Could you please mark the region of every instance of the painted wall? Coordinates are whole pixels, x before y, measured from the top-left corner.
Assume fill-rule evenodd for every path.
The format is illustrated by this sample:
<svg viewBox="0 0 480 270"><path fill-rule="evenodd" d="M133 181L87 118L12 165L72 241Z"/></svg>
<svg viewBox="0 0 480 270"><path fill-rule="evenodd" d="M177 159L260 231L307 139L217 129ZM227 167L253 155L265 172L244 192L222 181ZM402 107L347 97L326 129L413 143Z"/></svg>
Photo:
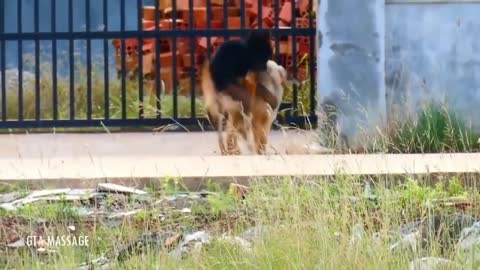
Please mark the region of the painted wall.
<svg viewBox="0 0 480 270"><path fill-rule="evenodd" d="M350 146L355 146L357 135L365 131L374 130L375 126L381 124L385 119L384 53L384 0L323 0L320 5L318 23L323 39L319 54L318 65L319 99L321 108L324 115L328 104L336 106L336 122L338 131L348 138Z"/></svg>
<svg viewBox="0 0 480 270"><path fill-rule="evenodd" d="M389 111L394 115L402 114L414 111L426 100L432 99L441 102L445 101L450 108L458 112L468 120L472 120L473 127L480 130L480 3L418 4L386 5L386 79Z"/></svg>
<svg viewBox="0 0 480 270"><path fill-rule="evenodd" d="M453 110L461 114L475 129L480 131L480 61L480 3L420 3L385 4L385 0L323 0L319 8L318 31L322 34L323 44L319 49L318 70L319 93L322 116L326 115L325 104L332 104L337 108L337 130L347 137L351 147L355 146L355 142L364 131L374 131L377 126L382 127L387 123L386 118L391 119L413 114L427 101L444 102Z"/></svg>

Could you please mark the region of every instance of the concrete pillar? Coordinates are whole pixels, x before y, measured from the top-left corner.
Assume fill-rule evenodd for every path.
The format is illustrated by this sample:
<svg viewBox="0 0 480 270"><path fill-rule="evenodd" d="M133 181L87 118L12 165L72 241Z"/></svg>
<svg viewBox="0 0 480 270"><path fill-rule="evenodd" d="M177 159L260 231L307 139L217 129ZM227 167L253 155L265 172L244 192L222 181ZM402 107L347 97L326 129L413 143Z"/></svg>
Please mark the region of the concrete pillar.
<svg viewBox="0 0 480 270"><path fill-rule="evenodd" d="M317 24L319 33L318 37L322 39L319 43L318 66L318 89L321 114L320 121L329 115L330 125L336 125L336 132L347 140L350 148L357 148L366 144L361 140L361 135L376 132L376 127L384 125L386 114L384 72L384 20L385 0L323 0L318 6Z"/></svg>

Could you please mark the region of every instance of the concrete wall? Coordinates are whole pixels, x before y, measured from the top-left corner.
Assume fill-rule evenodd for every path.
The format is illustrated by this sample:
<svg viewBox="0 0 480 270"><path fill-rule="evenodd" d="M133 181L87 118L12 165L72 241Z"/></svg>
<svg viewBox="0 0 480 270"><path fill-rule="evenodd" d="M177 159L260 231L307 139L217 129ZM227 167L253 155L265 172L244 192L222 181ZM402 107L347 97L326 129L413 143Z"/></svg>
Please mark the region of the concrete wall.
<svg viewBox="0 0 480 270"><path fill-rule="evenodd" d="M385 4L385 0L323 0L319 8L318 31L323 35L323 43L319 51L318 68L319 96L321 105L332 104L337 108L337 129L348 138L351 147L364 131L375 131L376 126L383 127L387 120L414 114L426 101L445 102L452 110L461 114L476 130L480 130L480 2L470 1L466 3L419 3L414 0L395 0L396 4Z"/></svg>
<svg viewBox="0 0 480 270"><path fill-rule="evenodd" d="M348 137L351 146L356 144L355 140L361 132L372 130L380 123L384 122L385 116L384 52L384 0L322 0L319 9L319 30L324 38L320 49L318 63L319 101L324 113L327 104L333 104L336 108L336 122L339 132Z"/></svg>
<svg viewBox="0 0 480 270"><path fill-rule="evenodd" d="M480 2L478 3L420 4L395 4L386 6L386 79L388 99L388 108L392 115L396 115L414 112L425 100L445 101L450 108L458 112L468 120L477 120L472 122L475 129L480 130Z"/></svg>

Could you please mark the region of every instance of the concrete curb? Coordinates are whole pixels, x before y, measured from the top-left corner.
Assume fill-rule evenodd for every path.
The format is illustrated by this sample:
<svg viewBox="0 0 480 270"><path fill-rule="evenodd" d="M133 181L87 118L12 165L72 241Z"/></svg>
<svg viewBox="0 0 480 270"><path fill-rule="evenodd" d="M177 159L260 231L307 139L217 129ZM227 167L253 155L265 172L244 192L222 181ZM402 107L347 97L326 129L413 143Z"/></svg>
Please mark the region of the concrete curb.
<svg viewBox="0 0 480 270"><path fill-rule="evenodd" d="M128 182L144 182L148 179L161 179L167 177L181 178L197 184L206 179L225 179L230 182L240 179L275 176L279 177L288 176L329 176L339 174L358 175L411 174L448 173L480 173L480 154L476 153L468 154L379 154L357 155L288 155L254 156L178 156L171 157L159 156L135 156L69 157L42 159L38 158L8 159L0 159L0 181L4 182L19 181L46 183L64 183L88 185L104 181L121 183Z"/></svg>

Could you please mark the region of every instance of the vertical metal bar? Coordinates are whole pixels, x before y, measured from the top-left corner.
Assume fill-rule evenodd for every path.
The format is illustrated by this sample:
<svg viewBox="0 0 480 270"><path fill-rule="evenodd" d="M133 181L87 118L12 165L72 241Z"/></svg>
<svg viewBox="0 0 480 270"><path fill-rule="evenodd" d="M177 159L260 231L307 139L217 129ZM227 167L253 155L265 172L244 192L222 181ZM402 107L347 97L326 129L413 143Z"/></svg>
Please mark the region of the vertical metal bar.
<svg viewBox="0 0 480 270"><path fill-rule="evenodd" d="M70 120L75 120L75 72L74 67L75 69L74 48L74 39L70 37L69 42L69 74L70 78L69 91L70 92L69 96L70 116ZM68 5L68 29L69 33L73 34L74 31L73 26L73 0L69 0Z"/></svg>
<svg viewBox="0 0 480 270"><path fill-rule="evenodd" d="M258 7L257 14L257 27L260 29L264 28L263 27L263 19L262 21L263 13L262 15L263 9L262 11L263 5L263 1L258 1L257 4L257 9Z"/></svg>
<svg viewBox="0 0 480 270"><path fill-rule="evenodd" d="M242 30L245 29L246 22L245 21L246 15L247 17L245 6L245 0L240 0L240 18L241 28Z"/></svg>
<svg viewBox="0 0 480 270"><path fill-rule="evenodd" d="M159 35L160 37L159 20L159 1L155 1L155 76L154 80L155 80L156 103L156 115L157 119L162 117L161 116L161 95L160 72L160 42Z"/></svg>
<svg viewBox="0 0 480 270"><path fill-rule="evenodd" d="M279 25L279 13L280 9L279 4L279 0L274 0L274 29L276 29L274 37L275 39L275 61L278 63L280 63L280 51L279 53L280 48L279 37L278 33Z"/></svg>
<svg viewBox="0 0 480 270"><path fill-rule="evenodd" d="M291 28L293 36L292 37L292 58L293 76L296 80L297 78L297 58L298 56L297 51L296 40L297 36L296 29L296 2L292 0L291 19L292 19L291 24ZM294 84L293 87L293 105L294 115L296 116L298 113L298 88L296 84Z"/></svg>
<svg viewBox="0 0 480 270"><path fill-rule="evenodd" d="M316 106L316 75L315 73L316 67L314 66L317 49L315 40L316 34L316 30L313 23L313 18L312 14L313 10L313 0L309 0L309 11L310 9L309 18L309 28L315 32L310 33L310 40L309 44L310 48L309 63L309 68L310 90L310 116L313 116L317 113L315 112Z"/></svg>
<svg viewBox="0 0 480 270"><path fill-rule="evenodd" d="M211 19L212 15L211 4L211 0L207 0L206 3L207 6L206 11L207 21L206 19L207 25L206 24L207 30L208 33L211 28ZM207 39L207 59L210 59L211 55L211 36L208 36Z"/></svg>
<svg viewBox="0 0 480 270"><path fill-rule="evenodd" d="M86 42L86 49L87 65L86 70L87 68L87 98L87 119L90 120L92 119L92 77L91 79L92 73L92 67L91 44L91 39L87 39ZM90 13L90 0L85 0L85 12L86 28L86 32L90 32L91 30Z"/></svg>
<svg viewBox="0 0 480 270"><path fill-rule="evenodd" d="M7 119L7 111L6 88L6 80L5 75L6 61L5 56L6 58L6 43L5 39L2 38L0 41L0 54L1 62L0 60L1 83L1 88L2 108L1 113L2 121L6 121ZM5 33L5 0L0 0L0 33L3 34Z"/></svg>
<svg viewBox="0 0 480 270"><path fill-rule="evenodd" d="M138 52L138 79L139 103L139 118L142 119L144 118L144 106L143 101L144 103L143 78L143 39L139 36L138 41L137 39L138 46L137 44ZM142 14L143 14L142 10L143 6L142 0L137 0L137 24L137 31L142 32L143 32Z"/></svg>
<svg viewBox="0 0 480 270"><path fill-rule="evenodd" d="M18 117L19 121L23 121L23 44L22 39L19 39L18 42L18 77ZM22 33L22 0L17 0L17 29L18 33Z"/></svg>
<svg viewBox="0 0 480 270"><path fill-rule="evenodd" d="M107 121L110 117L110 113L109 106L110 108L109 95L109 58L108 54L109 50L108 40L104 38L103 42L104 62L104 117ZM108 0L103 0L103 15L104 33L108 32Z"/></svg>
<svg viewBox="0 0 480 270"><path fill-rule="evenodd" d="M121 58L121 116L122 120L127 118L126 105L126 78L125 78L127 74L126 67L126 52L125 39L121 38L120 54ZM125 0L119 0L121 1L120 6L120 18L121 32L125 32Z"/></svg>
<svg viewBox="0 0 480 270"><path fill-rule="evenodd" d="M35 117L36 121L39 121L41 116L40 115L41 111L40 110L41 106L40 99L40 41L38 37L36 37L35 40ZM39 33L39 0L34 0L34 31L35 33Z"/></svg>
<svg viewBox="0 0 480 270"><path fill-rule="evenodd" d="M224 29L228 29L228 0L224 0L223 9L223 27ZM224 40L228 40L230 36L226 35L224 36Z"/></svg>
<svg viewBox="0 0 480 270"><path fill-rule="evenodd" d="M57 76L57 41L56 39L52 39L52 92L53 90L52 98L53 116L53 120L58 120L58 94L57 87L58 89ZM56 33L56 0L51 0L51 29L52 33Z"/></svg>
<svg viewBox="0 0 480 270"><path fill-rule="evenodd" d="M195 47L194 38L192 37L191 36L189 44L190 52L190 61L191 65L190 72L191 97L191 102L190 106L191 114L191 118L195 118L196 116L196 102L195 104L196 96L196 92L195 85L196 87L195 72L195 67L196 69L195 61L196 63ZM188 4L189 6L189 31L193 30L194 19L193 16L193 0L189 0ZM200 70L196 70L196 74L198 75L200 74Z"/></svg>
<svg viewBox="0 0 480 270"><path fill-rule="evenodd" d="M173 96L173 118L176 119L178 118L178 101L177 80L177 50L176 37L173 37L172 52L172 64L173 70L172 74ZM177 15L177 11L176 0L172 0L172 30L175 31L176 29Z"/></svg>

